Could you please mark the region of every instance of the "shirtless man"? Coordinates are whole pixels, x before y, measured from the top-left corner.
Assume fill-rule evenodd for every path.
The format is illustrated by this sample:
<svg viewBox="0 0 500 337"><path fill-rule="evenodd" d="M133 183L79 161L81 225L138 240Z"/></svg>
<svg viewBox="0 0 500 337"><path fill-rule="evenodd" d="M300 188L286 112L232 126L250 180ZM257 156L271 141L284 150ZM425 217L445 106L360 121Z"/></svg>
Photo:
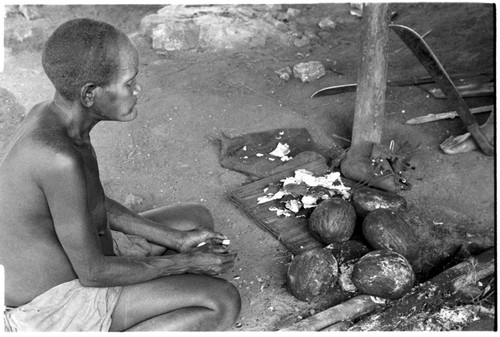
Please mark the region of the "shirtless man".
<svg viewBox="0 0 500 337"><path fill-rule="evenodd" d="M100 121L130 121L137 117L136 101L141 88L136 79L138 71L138 52L126 35L108 24L86 19L76 19L64 23L48 38L42 58L43 68L57 90L53 100L36 105L27 116L14 136L0 166L0 260L5 269L6 306L11 307L4 316L7 329L48 330L102 330L106 331L143 330L223 330L231 326L238 317L241 303L237 289L227 281L214 276L226 271L233 266L235 257L221 242L227 237L214 231L212 216L204 206L191 204L165 207L137 215L105 195L100 181L96 156L90 141L89 131ZM111 230L142 237L150 248L146 256L117 256ZM167 250L175 253L159 255Z"/></svg>

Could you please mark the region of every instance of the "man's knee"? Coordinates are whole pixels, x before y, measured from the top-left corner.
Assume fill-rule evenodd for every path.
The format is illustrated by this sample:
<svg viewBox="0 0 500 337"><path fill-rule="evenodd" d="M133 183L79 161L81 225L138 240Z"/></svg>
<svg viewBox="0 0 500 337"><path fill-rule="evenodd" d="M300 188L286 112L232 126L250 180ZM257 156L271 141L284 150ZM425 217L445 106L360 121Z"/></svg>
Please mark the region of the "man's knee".
<svg viewBox="0 0 500 337"><path fill-rule="evenodd" d="M219 283L218 290L207 292L207 294L210 298L209 300L211 309L215 312L219 321L222 326L228 327L235 323L239 315L241 308L241 298L238 290L233 284L225 280L219 279Z"/></svg>
<svg viewBox="0 0 500 337"><path fill-rule="evenodd" d="M192 220L195 227L201 227L213 230L214 228L214 223L212 215L210 211L205 206L198 204L188 204L185 206L189 208L190 218Z"/></svg>
<svg viewBox="0 0 500 337"><path fill-rule="evenodd" d="M213 230L214 224L214 220L211 213L210 212L205 206L198 204L194 204L192 205L192 209L193 213L198 217L198 220L201 225L206 228L212 228Z"/></svg>

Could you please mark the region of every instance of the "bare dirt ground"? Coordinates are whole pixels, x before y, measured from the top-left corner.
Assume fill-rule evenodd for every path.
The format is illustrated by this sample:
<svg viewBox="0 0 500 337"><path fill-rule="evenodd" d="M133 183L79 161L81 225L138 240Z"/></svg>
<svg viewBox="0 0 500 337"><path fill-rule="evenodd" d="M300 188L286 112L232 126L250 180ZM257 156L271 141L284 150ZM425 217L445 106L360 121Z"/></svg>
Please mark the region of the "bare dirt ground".
<svg viewBox="0 0 500 337"><path fill-rule="evenodd" d="M136 38L141 55L141 71L138 79L143 88L139 102L140 117L130 123L102 123L93 130L92 135L100 165L102 182L108 194L138 211L178 202L200 202L212 211L219 231L227 234L238 256L235 268L223 276L239 287L243 301L242 313L233 331L271 331L285 321L310 314L315 308L294 298L286 289L285 274L291 255L276 239L258 227L228 199L228 192L250 181L245 175L220 167L218 160L218 150L213 141L223 132L232 136L284 127L306 127L317 142L327 147L333 144L346 147L350 144L338 137L351 138L355 93L311 99L311 93L326 86L356 81L361 20L350 15L348 4L294 5L314 28L326 14L339 23L330 36L300 48L268 45L264 48L213 51L205 50L159 53L153 50L148 39ZM417 169L412 179L413 189L402 194L409 202L427 209L431 215L438 211L469 223L472 230L494 241L496 201L495 158L485 156L478 151L450 156L442 153L438 145L451 135L463 134L466 130L458 119L418 125L405 125L409 118L448 110L444 101L435 99L419 87L388 87L384 140L408 141L422 146L414 159ZM20 14L5 18L6 47L5 70L0 75L0 87L9 91L26 113L37 102L52 98L53 90L41 67L41 49L44 39L61 23L74 17L91 17L114 24L129 34L136 32L143 17L158 10L161 6L37 6L41 18L27 22ZM398 14L394 22L411 27L422 34L432 29L426 39L449 73L478 71L495 68L495 20L493 4L406 3L392 5ZM400 79L426 75L425 71L396 35L390 35L388 79ZM327 67L327 75L315 82L303 83L296 79L284 82L273 71L305 60L321 60ZM466 99L471 107L495 103L493 98ZM0 129L5 139L12 131L14 125ZM485 121L487 114L476 115L479 122Z"/></svg>

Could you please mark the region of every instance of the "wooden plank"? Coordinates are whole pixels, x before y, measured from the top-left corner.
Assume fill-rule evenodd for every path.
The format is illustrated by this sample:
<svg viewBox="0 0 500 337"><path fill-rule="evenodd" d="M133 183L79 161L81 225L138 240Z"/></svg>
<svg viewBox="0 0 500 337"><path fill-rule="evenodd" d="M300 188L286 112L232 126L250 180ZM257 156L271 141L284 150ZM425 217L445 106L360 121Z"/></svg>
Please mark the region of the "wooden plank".
<svg viewBox="0 0 500 337"><path fill-rule="evenodd" d="M268 232L281 242L286 248L296 255L307 250L320 247L324 247L324 245L314 238L310 233L307 227L307 218L283 217L278 217L275 212L269 210L269 208L278 202L274 201L261 204L256 203L258 198L265 195L263 190L271 183L277 184L283 179L294 175L295 170L304 169L309 171L318 176L325 174L328 168L322 160L312 162L293 168L254 182L236 189L229 194L233 202L241 208L255 223Z"/></svg>
<svg viewBox="0 0 500 337"><path fill-rule="evenodd" d="M288 327L282 329L279 331L319 331L341 321L350 321L369 313L385 305L385 300L375 301L375 297L363 294L352 298L342 303L332 307L298 322Z"/></svg>

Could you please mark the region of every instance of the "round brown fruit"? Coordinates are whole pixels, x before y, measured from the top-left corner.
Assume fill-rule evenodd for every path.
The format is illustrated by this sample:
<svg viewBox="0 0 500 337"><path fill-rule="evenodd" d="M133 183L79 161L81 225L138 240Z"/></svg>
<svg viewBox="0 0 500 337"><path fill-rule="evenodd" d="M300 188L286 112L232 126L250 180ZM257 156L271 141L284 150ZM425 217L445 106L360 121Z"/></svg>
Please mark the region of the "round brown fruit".
<svg viewBox="0 0 500 337"><path fill-rule="evenodd" d="M402 255L413 264L419 257L420 246L413 230L410 226L404 219L399 212L393 211L386 209L380 209L371 212L364 218L362 225L362 232L364 237L374 250L387 249L394 251Z"/></svg>
<svg viewBox="0 0 500 337"><path fill-rule="evenodd" d="M316 248L305 252L295 257L289 267L287 273L287 284L292 294L297 298L301 300L310 302L324 295L333 289L338 278L338 264L336 260L328 250L321 248Z"/></svg>
<svg viewBox="0 0 500 337"><path fill-rule="evenodd" d="M356 213L354 208L351 203L341 198L331 198L323 201L315 208L310 217L308 223L308 227L313 236L323 243L325 244L338 243L346 241L351 237L354 231L356 222Z"/></svg>
<svg viewBox="0 0 500 337"><path fill-rule="evenodd" d="M409 262L401 255L395 252L388 250L376 250L367 254L357 261L353 268L351 279L356 288L360 291L365 294L393 300L401 297L411 290L415 282L415 274Z"/></svg>
<svg viewBox="0 0 500 337"><path fill-rule="evenodd" d="M405 198L395 193L366 187L365 187L352 191L351 199L358 216L364 217L372 211L379 209L402 210L406 209L407 205Z"/></svg>

